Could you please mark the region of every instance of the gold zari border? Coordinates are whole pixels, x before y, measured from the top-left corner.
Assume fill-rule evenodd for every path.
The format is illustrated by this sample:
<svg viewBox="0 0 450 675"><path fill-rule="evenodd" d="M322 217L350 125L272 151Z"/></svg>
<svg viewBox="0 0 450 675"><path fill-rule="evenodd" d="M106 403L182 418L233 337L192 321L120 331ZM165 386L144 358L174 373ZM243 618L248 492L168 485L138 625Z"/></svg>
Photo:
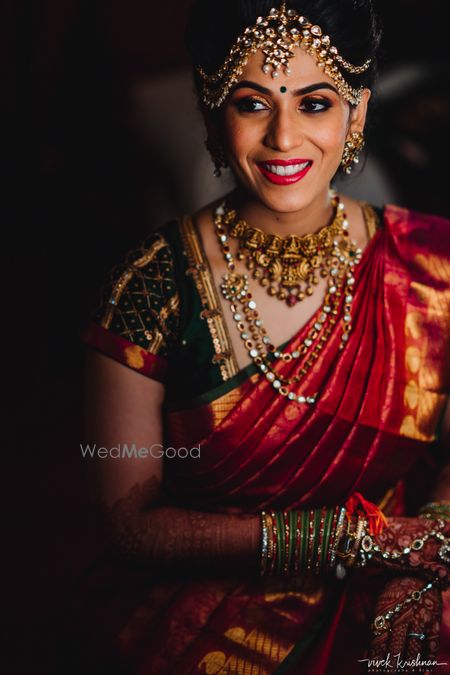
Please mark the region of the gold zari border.
<svg viewBox="0 0 450 675"><path fill-rule="evenodd" d="M206 319L213 343L215 354L213 358L213 363L219 363L220 371L224 381L228 380L239 371L231 345L231 341L224 321L220 304L211 271L208 268L208 261L202 249L201 241L191 218L186 215L180 222L181 235L189 262L189 269L185 272L192 275L201 299L203 309L200 317Z"/></svg>
<svg viewBox="0 0 450 675"><path fill-rule="evenodd" d="M369 203L365 202L360 202L367 230L369 242L373 237L379 227L379 218L377 214L373 208Z"/></svg>
<svg viewBox="0 0 450 675"><path fill-rule="evenodd" d="M155 257L160 250L167 247L167 242L160 236L136 261L126 264L126 268L115 283L111 292L107 310L100 323L103 328L109 329L116 310L122 295L128 284L136 272L147 265L152 262ZM166 342L162 332L155 327L150 331L145 331L145 335L149 343L146 349L147 352L157 355L161 347ZM160 310L159 315L163 328L165 328L165 323L170 314L174 313L179 313L180 307L180 299L177 292Z"/></svg>

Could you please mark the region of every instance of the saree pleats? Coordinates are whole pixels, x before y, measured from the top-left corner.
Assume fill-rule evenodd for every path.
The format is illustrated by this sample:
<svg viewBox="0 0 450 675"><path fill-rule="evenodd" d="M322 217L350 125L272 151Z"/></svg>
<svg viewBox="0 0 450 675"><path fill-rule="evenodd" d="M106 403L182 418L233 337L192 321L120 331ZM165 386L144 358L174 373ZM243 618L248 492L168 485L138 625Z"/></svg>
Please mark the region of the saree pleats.
<svg viewBox="0 0 450 675"><path fill-rule="evenodd" d="M398 243L390 227L397 226L398 212L393 210L387 213L385 230L379 230L366 249L355 275L354 326L347 348L339 354L340 328L336 325L316 367L310 370L296 393L310 394L319 391L319 399L315 407L301 406L275 393L267 379L257 376L238 386L239 399L231 401L231 392L196 408L169 412L170 444L175 445L201 445L201 460L194 462L173 461L168 468L168 486L175 485L174 498L200 508L260 510L264 508L288 508L336 503L356 490L363 492L367 498L376 501L413 465L434 439L437 422L445 401L445 390L428 389L427 383L433 381L431 374L417 383L414 397L411 369L419 366L411 361L416 339L410 332L411 280L398 255ZM298 349L315 320L315 315L289 343L284 352ZM279 368L281 375L291 376L301 367L295 359ZM433 362L443 370L442 347L432 347L442 358ZM445 339L442 331L432 339L442 344ZM421 309L427 317L430 309L426 303ZM210 431L205 436L198 432L206 427ZM421 364L420 368L430 370L431 364Z"/></svg>

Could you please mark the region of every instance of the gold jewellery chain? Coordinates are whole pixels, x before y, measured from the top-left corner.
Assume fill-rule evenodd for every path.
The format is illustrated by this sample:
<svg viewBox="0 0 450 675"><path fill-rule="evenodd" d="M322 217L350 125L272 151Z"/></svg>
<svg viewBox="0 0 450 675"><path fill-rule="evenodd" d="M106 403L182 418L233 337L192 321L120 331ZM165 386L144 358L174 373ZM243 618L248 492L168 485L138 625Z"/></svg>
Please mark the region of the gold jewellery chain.
<svg viewBox="0 0 450 675"><path fill-rule="evenodd" d="M225 211L223 221L228 231L229 236L238 240L237 260L245 260L247 268L260 285L266 288L269 295L286 302L287 306L292 307L307 296L312 296L319 281L319 276L323 278L329 275L332 264L334 241L336 237L345 237L345 215L343 210L338 208L339 198L334 194L332 201L334 212L332 222L313 234L280 236L266 233L256 227L249 226L243 219L239 218L235 209L230 208Z"/></svg>
<svg viewBox="0 0 450 675"><path fill-rule="evenodd" d="M236 212L229 207L226 200L216 208L214 218L216 233L228 270L222 278L221 291L224 298L229 301L232 315L245 347L253 362L278 393L292 401L302 404L314 405L317 399L317 392L310 395L298 391L298 385L314 364L327 342L340 315L342 322L340 349L345 349L352 326L352 306L355 280L354 271L361 258L362 252L355 242L348 237L349 226L344 205L336 195L332 193L333 200L336 204L336 213L333 223L316 234L314 240L296 237L297 244L303 246L305 241L324 244L332 232L339 226L339 236L332 236L332 247L323 257L328 279L324 300L315 322L298 348L291 352L277 349L268 335L249 287L248 275L236 272L236 263L229 244L229 229L235 225L244 233L248 230L237 217ZM294 359L301 359L296 375L289 377L283 376L276 367L277 362L288 362ZM272 259L266 248L257 255L266 255L268 260ZM279 238L283 250L285 240ZM289 286L296 299L299 291L295 294ZM269 262L263 269L269 268ZM316 270L319 265L310 269Z"/></svg>

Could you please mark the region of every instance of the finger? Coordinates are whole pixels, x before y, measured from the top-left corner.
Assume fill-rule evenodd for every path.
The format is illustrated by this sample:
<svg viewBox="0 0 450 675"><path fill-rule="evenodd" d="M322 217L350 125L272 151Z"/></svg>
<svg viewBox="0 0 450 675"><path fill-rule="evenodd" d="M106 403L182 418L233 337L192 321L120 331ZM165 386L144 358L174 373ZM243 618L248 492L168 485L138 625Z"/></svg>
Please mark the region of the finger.
<svg viewBox="0 0 450 675"><path fill-rule="evenodd" d="M427 653L427 658L432 659L436 659L439 650L440 628L440 622L441 621L437 620L430 623L428 627L428 633L426 641Z"/></svg>
<svg viewBox="0 0 450 675"><path fill-rule="evenodd" d="M369 647L369 651L368 658L372 660L376 659L377 660L385 659L387 655L388 649L388 645L389 631L385 630L379 636L373 634Z"/></svg>
<svg viewBox="0 0 450 675"><path fill-rule="evenodd" d="M415 625L409 627L406 639L404 655L405 660L412 660L417 658L420 653L420 658L425 658L428 651L427 640L427 634L425 628L422 630ZM420 635L425 635L424 640L417 637L410 636L409 633Z"/></svg>
<svg viewBox="0 0 450 675"><path fill-rule="evenodd" d="M439 647L440 628L442 619L442 612L443 608L441 592L434 588L433 590L422 599L424 611L427 613L423 615L427 617L424 633L426 634L426 652L429 658L432 659L436 657L438 653Z"/></svg>
<svg viewBox="0 0 450 675"><path fill-rule="evenodd" d="M392 624L392 628L388 642L388 651L391 657L391 662L395 663L392 668L396 668L397 658L403 659L407 641L407 635L409 624L409 622L404 620L397 621Z"/></svg>
<svg viewBox="0 0 450 675"><path fill-rule="evenodd" d="M435 620L423 625L416 622L410 625L407 635L407 640L405 650L405 660L411 660L417 659L423 661L436 659L439 648L440 620ZM411 633L426 636L422 639L408 635Z"/></svg>

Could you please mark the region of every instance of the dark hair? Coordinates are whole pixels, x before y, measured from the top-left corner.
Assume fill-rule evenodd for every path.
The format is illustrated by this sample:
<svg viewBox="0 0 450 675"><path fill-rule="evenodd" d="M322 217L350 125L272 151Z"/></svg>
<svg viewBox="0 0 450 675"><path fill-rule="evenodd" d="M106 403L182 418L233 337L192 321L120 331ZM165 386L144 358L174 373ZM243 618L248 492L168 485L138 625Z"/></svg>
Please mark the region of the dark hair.
<svg viewBox="0 0 450 675"><path fill-rule="evenodd" d="M324 32L330 35L332 43L346 60L355 65L361 64L369 58L373 59L370 68L360 75L344 73L345 80L353 87L372 87L376 78L377 70L377 54L381 33L371 0L288 0L287 7L296 9L314 23L318 24ZM201 90L201 80L195 70L197 65L201 65L209 75L223 63L234 41L244 30L247 26L254 25L258 16L267 15L272 7L280 6L280 0L195 0L189 18L186 34L186 44L194 68L194 79L198 95Z"/></svg>

